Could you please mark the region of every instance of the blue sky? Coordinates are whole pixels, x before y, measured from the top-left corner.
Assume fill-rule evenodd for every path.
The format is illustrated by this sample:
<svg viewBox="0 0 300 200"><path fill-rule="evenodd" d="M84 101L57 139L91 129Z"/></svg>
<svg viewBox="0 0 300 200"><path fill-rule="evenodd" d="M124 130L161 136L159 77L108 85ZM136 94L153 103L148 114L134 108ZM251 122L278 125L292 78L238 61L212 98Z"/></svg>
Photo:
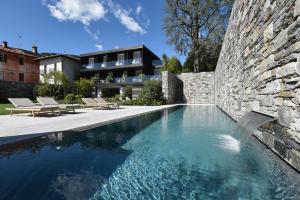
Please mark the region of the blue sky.
<svg viewBox="0 0 300 200"><path fill-rule="evenodd" d="M163 30L164 4L164 0L59 0L1 0L1 7L0 18L6 20L1 20L0 39L8 41L8 46L19 47L26 49L30 49L33 44L37 45L40 52L55 52L77 54L89 52L103 49L104 50L115 48L144 44L159 56L164 53L170 56L178 56L183 63L185 57L180 55L175 52L173 47L167 44L167 39Z"/></svg>

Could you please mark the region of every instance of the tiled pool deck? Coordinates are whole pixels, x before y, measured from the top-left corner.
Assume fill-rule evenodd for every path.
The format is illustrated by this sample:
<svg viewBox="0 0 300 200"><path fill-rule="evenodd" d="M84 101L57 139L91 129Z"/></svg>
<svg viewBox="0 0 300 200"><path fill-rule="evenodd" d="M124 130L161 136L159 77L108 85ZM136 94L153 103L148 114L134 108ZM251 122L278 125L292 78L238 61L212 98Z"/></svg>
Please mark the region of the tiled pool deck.
<svg viewBox="0 0 300 200"><path fill-rule="evenodd" d="M19 114L11 116L9 115L0 116L0 139L5 137L14 136L20 136L37 134L42 133L54 132L72 130L83 130L113 122L123 120L123 119L133 117L140 114L159 110L176 105L165 105L163 106L122 106L120 109L110 110L78 109L76 114L70 113L65 113L60 116L58 115L53 116L49 115L39 116L34 118L25 114Z"/></svg>

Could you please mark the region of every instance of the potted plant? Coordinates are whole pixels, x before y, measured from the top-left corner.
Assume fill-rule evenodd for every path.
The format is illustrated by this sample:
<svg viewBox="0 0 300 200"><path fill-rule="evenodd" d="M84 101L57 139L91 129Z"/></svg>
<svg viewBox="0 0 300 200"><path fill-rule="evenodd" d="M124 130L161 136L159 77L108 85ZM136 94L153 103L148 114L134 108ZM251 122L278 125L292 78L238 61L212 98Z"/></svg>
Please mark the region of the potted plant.
<svg viewBox="0 0 300 200"><path fill-rule="evenodd" d="M113 78L113 73L111 72L109 72L106 77L106 82L108 83L112 83L114 79Z"/></svg>
<svg viewBox="0 0 300 200"><path fill-rule="evenodd" d="M124 71L121 78L121 82L126 82L128 74L128 72L126 71Z"/></svg>
<svg viewBox="0 0 300 200"><path fill-rule="evenodd" d="M141 73L140 75L139 73L139 79L142 83L145 79L145 74Z"/></svg>

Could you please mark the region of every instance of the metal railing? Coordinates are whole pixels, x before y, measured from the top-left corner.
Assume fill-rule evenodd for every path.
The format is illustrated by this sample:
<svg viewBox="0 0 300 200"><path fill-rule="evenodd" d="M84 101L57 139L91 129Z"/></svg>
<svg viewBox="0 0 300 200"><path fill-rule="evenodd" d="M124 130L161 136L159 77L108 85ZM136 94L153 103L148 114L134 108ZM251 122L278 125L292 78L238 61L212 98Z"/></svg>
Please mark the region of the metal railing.
<svg viewBox="0 0 300 200"><path fill-rule="evenodd" d="M106 82L105 80L101 80L100 79L99 84L116 83L142 83L148 80L155 80L159 81L161 80L161 76L160 74L158 75L147 75L131 76L125 78L119 77L114 77L112 82Z"/></svg>
<svg viewBox="0 0 300 200"><path fill-rule="evenodd" d="M142 64L142 59L140 58L136 58L134 59L128 59L116 61L103 62L99 63L89 64L82 65L82 68L87 69L100 69L112 67L118 66L133 65L138 65Z"/></svg>

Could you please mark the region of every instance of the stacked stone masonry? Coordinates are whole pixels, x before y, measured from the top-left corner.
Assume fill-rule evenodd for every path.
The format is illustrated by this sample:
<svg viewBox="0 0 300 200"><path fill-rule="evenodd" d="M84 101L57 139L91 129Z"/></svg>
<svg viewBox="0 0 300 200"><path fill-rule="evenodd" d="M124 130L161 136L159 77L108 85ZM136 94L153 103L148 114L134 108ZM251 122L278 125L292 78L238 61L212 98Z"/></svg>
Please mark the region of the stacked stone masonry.
<svg viewBox="0 0 300 200"><path fill-rule="evenodd" d="M300 0L236 0L233 9L216 70L215 75L216 105L237 121L245 114L250 111L258 111L278 118L279 127L275 128L263 129L257 132L257 137L275 152L300 171L300 87Z"/></svg>
<svg viewBox="0 0 300 200"><path fill-rule="evenodd" d="M215 93L214 90L214 72L189 73L183 73L179 75L175 75L171 73L167 72L162 72L162 86L163 92L168 103L176 103L199 104L214 104Z"/></svg>

